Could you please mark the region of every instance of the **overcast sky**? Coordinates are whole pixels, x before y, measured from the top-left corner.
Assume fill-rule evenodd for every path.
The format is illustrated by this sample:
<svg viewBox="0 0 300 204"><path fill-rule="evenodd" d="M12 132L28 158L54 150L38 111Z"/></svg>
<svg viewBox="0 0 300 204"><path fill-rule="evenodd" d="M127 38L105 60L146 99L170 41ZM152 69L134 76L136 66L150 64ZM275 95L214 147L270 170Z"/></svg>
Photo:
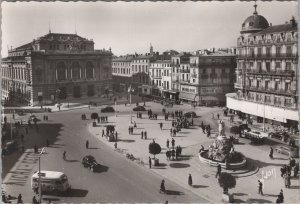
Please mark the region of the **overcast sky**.
<svg viewBox="0 0 300 204"><path fill-rule="evenodd" d="M252 15L254 2L142 2L138 3L134 2L127 3L123 2L69 2L65 3L61 2L16 2L12 3L2 2L2 49L1 53L3 57L7 56L7 46L17 47L49 32L49 22L53 33L75 33L75 23L77 30L77 34L83 37L94 40L96 49L102 49L111 47L114 54L118 55L137 52L142 53L149 52L150 42L156 51L162 52L169 49L174 49L178 51L192 51L205 48L231 47L236 45L236 41L243 22L248 16ZM266 18L273 25L285 23L294 15L298 21L297 6L297 2L262 2L258 1L258 13Z"/></svg>

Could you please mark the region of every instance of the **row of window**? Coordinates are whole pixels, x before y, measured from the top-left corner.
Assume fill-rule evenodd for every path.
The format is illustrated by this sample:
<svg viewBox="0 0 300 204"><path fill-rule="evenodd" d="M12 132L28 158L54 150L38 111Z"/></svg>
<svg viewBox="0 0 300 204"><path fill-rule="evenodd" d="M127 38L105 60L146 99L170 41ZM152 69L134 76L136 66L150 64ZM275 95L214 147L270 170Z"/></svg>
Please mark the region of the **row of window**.
<svg viewBox="0 0 300 204"><path fill-rule="evenodd" d="M250 62L248 63L244 62L240 62L238 63L238 67L244 69L242 68L249 69L247 68L254 69L255 69L259 71L262 71L263 66L264 68L264 70L270 72L270 70L279 69L286 70L288 71L293 70L292 65L296 65L289 61L284 62L280 61L274 61L272 62L268 61L260 62L262 61L257 61L255 62ZM285 69L282 69L283 68Z"/></svg>
<svg viewBox="0 0 300 204"><path fill-rule="evenodd" d="M2 68L1 71L1 76L2 76L15 79L22 80L29 80L29 77L27 73L28 71L26 69L22 68L12 69L6 68Z"/></svg>
<svg viewBox="0 0 300 204"><path fill-rule="evenodd" d="M257 48L252 47L248 49L240 49L239 52L239 56L248 54L246 55L249 57L260 57L264 56L269 57L272 55L273 56L278 57L282 56L282 54L290 55L293 53L292 46L286 46L284 51L284 49L283 46L276 46L275 49L272 50L272 47L270 46L266 47L255 47Z"/></svg>
<svg viewBox="0 0 300 204"><path fill-rule="evenodd" d="M291 82L288 82L280 83L280 81L271 81L274 83L272 83L273 85L271 86L271 82L268 80L264 81L256 79L256 84L255 84L253 79L249 79L251 80L248 80L248 86L250 87L259 88L257 89L262 88L267 89L271 88L275 90L283 89L283 90L287 91L291 90Z"/></svg>
<svg viewBox="0 0 300 204"><path fill-rule="evenodd" d="M126 74L128 74L129 76L130 72L130 68L112 68L113 73Z"/></svg>
<svg viewBox="0 0 300 204"><path fill-rule="evenodd" d="M271 99L272 97L271 95L267 95L255 93L249 93L248 95L248 99L253 100L255 100L259 102L262 102L270 104L279 105L279 106L282 105L289 107L293 106L292 99L293 98L283 97L285 98L278 96L273 96L273 104ZM282 103L283 101L283 105Z"/></svg>

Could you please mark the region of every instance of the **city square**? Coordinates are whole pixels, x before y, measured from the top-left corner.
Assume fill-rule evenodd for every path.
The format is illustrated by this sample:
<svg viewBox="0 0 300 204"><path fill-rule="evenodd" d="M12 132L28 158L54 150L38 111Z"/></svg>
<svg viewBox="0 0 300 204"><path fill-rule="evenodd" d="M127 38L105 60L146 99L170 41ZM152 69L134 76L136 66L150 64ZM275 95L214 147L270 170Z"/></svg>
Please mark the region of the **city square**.
<svg viewBox="0 0 300 204"><path fill-rule="evenodd" d="M299 126L298 103L298 16L295 2L269 4L258 1L253 2L199 3L160 2L156 4L151 2L128 4L124 2L113 3L36 3L3 4L3 41L12 45L2 50L1 72L2 178L2 203L210 203L299 203ZM11 24L22 15L41 5L40 21L45 21L47 15L59 16L60 22L49 20L46 33L42 30L46 26L36 21L20 41ZM183 41L170 33L174 28L180 37L177 25L182 19L172 20L174 12L162 14L168 7L184 13L187 20L183 27L190 30ZM73 32L69 32L71 23L63 13L76 10ZM158 33L149 35L151 29L163 28L170 28L162 31L168 37L165 44ZM198 44L198 35L202 37L203 33L210 33L210 37ZM114 26L101 21L97 22L103 27L94 27L97 19L108 19ZM281 16L274 13L284 5L288 8ZM151 12L156 13L163 21L156 24ZM201 29L194 29L196 12ZM21 13L15 18L9 18L16 8ZM212 16L204 18L197 8ZM27 19L37 19L32 13ZM224 33L212 31L222 28ZM225 26L227 17L232 22ZM224 29L230 25L235 29ZM99 41L105 48L99 48ZM103 37L99 38L99 33L103 32ZM238 7L240 12L233 13ZM125 20L128 27L124 30ZM148 21L149 28L144 27Z"/></svg>

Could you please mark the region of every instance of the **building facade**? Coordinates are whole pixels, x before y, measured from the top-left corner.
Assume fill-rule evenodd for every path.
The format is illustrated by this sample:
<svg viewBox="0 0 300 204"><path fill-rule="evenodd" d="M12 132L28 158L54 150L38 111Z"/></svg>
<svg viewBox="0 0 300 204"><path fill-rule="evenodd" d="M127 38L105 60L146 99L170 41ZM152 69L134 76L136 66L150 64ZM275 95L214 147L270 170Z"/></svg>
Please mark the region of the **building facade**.
<svg viewBox="0 0 300 204"><path fill-rule="evenodd" d="M132 82L132 63L134 56L130 55L128 55L126 56L116 57L112 59L112 69L113 87L114 91L121 92L126 92L131 84Z"/></svg>
<svg viewBox="0 0 300 204"><path fill-rule="evenodd" d="M236 93L227 94L227 107L258 120L260 122L263 120L281 123L292 127L296 127L299 119L298 112L297 65L298 67L298 30L297 23L294 18L282 25L272 25L262 16L257 13L255 4L255 10L252 16L248 17L242 25L241 34L237 40L238 44L237 47L238 53L236 73L236 81L235 85Z"/></svg>
<svg viewBox="0 0 300 204"><path fill-rule="evenodd" d="M170 98L167 96L167 92L171 90L171 70L172 72L171 60L157 60L151 63L150 64L149 72L152 88L151 94L152 96L165 97Z"/></svg>
<svg viewBox="0 0 300 204"><path fill-rule="evenodd" d="M49 33L29 43L14 49L8 50L8 57L2 59L1 69L2 83L2 100L6 103L21 103L33 105L40 105L63 101L74 100L81 98L87 98L100 97L101 95L108 94L112 88L111 64L112 52L105 50L94 50L94 44L93 40L89 40L81 37L76 34L62 34L49 32Z"/></svg>

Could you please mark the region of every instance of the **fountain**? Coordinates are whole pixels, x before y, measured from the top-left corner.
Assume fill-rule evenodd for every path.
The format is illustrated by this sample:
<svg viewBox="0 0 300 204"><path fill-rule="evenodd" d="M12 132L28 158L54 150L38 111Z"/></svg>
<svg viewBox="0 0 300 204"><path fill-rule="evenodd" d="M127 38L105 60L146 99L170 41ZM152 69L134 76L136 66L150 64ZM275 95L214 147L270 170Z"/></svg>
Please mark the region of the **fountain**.
<svg viewBox="0 0 300 204"><path fill-rule="evenodd" d="M199 157L200 161L210 164L212 166L216 166L220 163L223 168L230 169L235 169L240 168L246 165L246 160L244 156L239 152L234 151L233 140L225 136L225 127L224 122L220 120L219 123L218 134L212 145L209 146L208 150L203 150L199 152Z"/></svg>

